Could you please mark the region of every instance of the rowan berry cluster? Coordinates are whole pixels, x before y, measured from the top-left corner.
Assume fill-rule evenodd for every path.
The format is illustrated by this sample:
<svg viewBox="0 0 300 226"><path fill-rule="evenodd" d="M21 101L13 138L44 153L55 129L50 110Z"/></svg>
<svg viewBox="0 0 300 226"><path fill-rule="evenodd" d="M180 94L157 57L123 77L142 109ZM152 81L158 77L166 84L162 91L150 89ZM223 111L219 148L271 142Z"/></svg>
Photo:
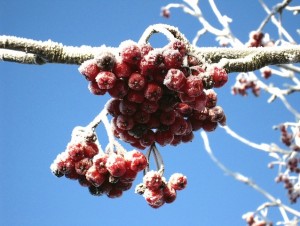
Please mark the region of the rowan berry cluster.
<svg viewBox="0 0 300 226"><path fill-rule="evenodd" d="M95 143L96 137L94 133L82 127L79 130L77 126L72 133L72 138L65 151L58 155L50 167L52 172L58 177L64 176L69 179L78 180L81 185L88 188L90 193L93 195L98 196L105 194L110 198L120 197L124 191L129 190L138 173L146 168L148 161L144 155L140 152L135 150L127 152L120 152L118 151L105 153L99 150L98 145Z"/></svg>
<svg viewBox="0 0 300 226"><path fill-rule="evenodd" d="M243 215L243 219L246 221L248 226L273 226L273 224L274 223L270 222L265 221L267 220L259 219L263 217L255 216L255 214L251 212L248 213L247 213Z"/></svg>
<svg viewBox="0 0 300 226"><path fill-rule="evenodd" d="M251 90L251 91L255 96L259 96L260 94L260 88L257 83L257 78L248 74L244 73L240 73L236 78L236 82L232 88L231 87L231 91L233 95L237 95L238 94L243 96L247 96L248 94L247 90Z"/></svg>
<svg viewBox="0 0 300 226"><path fill-rule="evenodd" d="M113 135L137 148L144 149L154 143L164 146L168 144L175 145L193 140L193 132L202 128L207 131L213 131L219 123L223 125L227 122L222 107L216 106L217 98L216 93L211 89L221 87L228 81L228 76L225 70L216 66L204 65L194 57L190 56L185 45L182 41L176 39L163 48L154 49L150 44L138 44L132 41L122 42L117 50L108 49L98 56L83 63L79 68L80 73L84 75L89 82L89 88L92 93L98 95L108 94L113 98L106 107L109 113L113 116L112 123Z"/></svg>
<svg viewBox="0 0 300 226"><path fill-rule="evenodd" d="M246 46L251 47L269 47L274 46L274 42L271 40L270 39L269 35L258 31L251 31L249 34L249 40L246 44Z"/></svg>
<svg viewBox="0 0 300 226"><path fill-rule="evenodd" d="M186 187L187 183L187 177L180 173L176 173L171 176L168 182L166 180L163 176L161 172L152 170L146 173L143 178L143 183L139 184L136 188L136 192L144 197L149 206L153 208L157 208L161 207L164 203L171 203L175 201L177 195L177 191L182 190Z"/></svg>

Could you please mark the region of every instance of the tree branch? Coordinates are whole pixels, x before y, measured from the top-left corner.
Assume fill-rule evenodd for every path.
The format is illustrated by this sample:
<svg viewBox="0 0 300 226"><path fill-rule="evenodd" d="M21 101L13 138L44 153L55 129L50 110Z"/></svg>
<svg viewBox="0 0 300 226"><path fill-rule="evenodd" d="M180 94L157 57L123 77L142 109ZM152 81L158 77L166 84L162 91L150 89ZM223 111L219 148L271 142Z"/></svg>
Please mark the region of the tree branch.
<svg viewBox="0 0 300 226"><path fill-rule="evenodd" d="M78 65L87 60L92 58L108 47L104 46L99 47L83 46L78 47L68 46L64 46L63 44L49 40L47 41L39 41L11 36L0 36L0 59L4 61L8 61L20 63L33 64L55 63L70 64L74 64ZM268 65L296 63L300 62L300 45L289 45L291 46L248 48L244 47L238 48L204 48L194 47L192 54L196 56L201 60L204 60L210 63L217 63L229 72L246 72L256 70ZM109 48L113 51L116 51L116 48Z"/></svg>

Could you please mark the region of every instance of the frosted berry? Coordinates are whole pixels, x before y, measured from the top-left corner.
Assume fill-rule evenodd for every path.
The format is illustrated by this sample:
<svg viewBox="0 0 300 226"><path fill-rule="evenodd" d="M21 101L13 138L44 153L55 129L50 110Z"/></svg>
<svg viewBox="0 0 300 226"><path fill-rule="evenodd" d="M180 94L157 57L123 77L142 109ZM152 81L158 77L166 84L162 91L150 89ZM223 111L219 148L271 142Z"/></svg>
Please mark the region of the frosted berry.
<svg viewBox="0 0 300 226"><path fill-rule="evenodd" d="M106 179L107 176L104 174L99 173L97 169L96 168L96 167L91 166L93 167L90 167L87 171L85 175L86 179L95 186L98 187L103 184Z"/></svg>
<svg viewBox="0 0 300 226"><path fill-rule="evenodd" d="M144 154L136 150L132 150L134 151L127 152L124 157L125 158L127 167L132 170L138 172L145 169L148 164L148 162Z"/></svg>
<svg viewBox="0 0 300 226"><path fill-rule="evenodd" d="M150 44L146 43L147 44L142 44L139 46L141 53L142 57L143 57L148 54L152 49L153 51L153 48Z"/></svg>
<svg viewBox="0 0 300 226"><path fill-rule="evenodd" d="M135 171L130 169L128 164L126 160L127 166L127 168L125 174L120 177L119 180L121 182L127 183L132 182L134 181L137 175L138 171Z"/></svg>
<svg viewBox="0 0 300 226"><path fill-rule="evenodd" d="M123 130L129 130L133 128L134 124L134 122L132 118L127 116L121 115L120 114L117 118L116 124L117 122L117 127Z"/></svg>
<svg viewBox="0 0 300 226"><path fill-rule="evenodd" d="M117 78L128 78L132 73L132 67L126 63L124 62L118 62L114 65L113 72Z"/></svg>
<svg viewBox="0 0 300 226"><path fill-rule="evenodd" d="M119 99L122 99L127 95L128 91L128 87L127 83L122 80L117 80L115 84L112 88L108 90L108 94L109 93L111 97Z"/></svg>
<svg viewBox="0 0 300 226"><path fill-rule="evenodd" d="M162 193L163 191L163 199L164 199L166 203L171 203L175 201L177 194L175 189L169 185L167 185L163 188Z"/></svg>
<svg viewBox="0 0 300 226"><path fill-rule="evenodd" d="M214 87L217 88L221 87L226 84L228 80L228 76L226 70L222 68L214 67L214 68L210 70L210 75L211 75L214 82Z"/></svg>
<svg viewBox="0 0 300 226"><path fill-rule="evenodd" d="M81 143L69 143L67 147L67 150L70 157L72 159L76 162L81 160L85 157L83 144Z"/></svg>
<svg viewBox="0 0 300 226"><path fill-rule="evenodd" d="M81 175L85 175L88 170L92 165L92 160L88 158L85 158L75 163L75 169L77 174Z"/></svg>
<svg viewBox="0 0 300 226"><path fill-rule="evenodd" d="M146 189L143 195L146 201L150 206L154 208L158 208L162 206L165 202L163 194L164 193L160 190L154 190Z"/></svg>
<svg viewBox="0 0 300 226"><path fill-rule="evenodd" d="M105 89L100 89L97 82L95 81L90 81L88 87L89 91L93 94L96 95L103 95L105 94L107 90Z"/></svg>
<svg viewBox="0 0 300 226"><path fill-rule="evenodd" d="M186 78L182 71L177 69L170 69L164 79L163 84L167 86L170 89L175 91L179 91L185 84L186 82Z"/></svg>
<svg viewBox="0 0 300 226"><path fill-rule="evenodd" d="M183 88L182 87L182 91L188 95L188 96L193 97L200 96L203 91L203 86L202 79L198 76L189 76L187 79L185 84Z"/></svg>
<svg viewBox="0 0 300 226"><path fill-rule="evenodd" d="M146 187L150 190L156 190L160 189L163 184L162 176L161 175L158 171L152 171L154 170L147 172L145 176L143 178L143 182Z"/></svg>
<svg viewBox="0 0 300 226"><path fill-rule="evenodd" d="M128 40L123 42L122 42L119 47L120 49L120 55L123 61L130 64L138 64L141 59L141 52L138 46L134 41Z"/></svg>
<svg viewBox="0 0 300 226"><path fill-rule="evenodd" d="M86 142L84 146L84 156L88 158L93 158L97 153L98 155L99 150L97 144L96 144L93 142Z"/></svg>
<svg viewBox="0 0 300 226"><path fill-rule="evenodd" d="M127 100L121 100L119 104L119 108L120 112L124 115L129 115L129 116L134 114L136 112L137 108L137 104L133 102L125 101Z"/></svg>
<svg viewBox="0 0 300 226"><path fill-rule="evenodd" d="M180 68L183 62L183 58L181 54L178 50L170 49L166 49L163 53L164 62L165 66L169 69L172 68L176 69Z"/></svg>
<svg viewBox="0 0 300 226"><path fill-rule="evenodd" d="M224 117L225 115L223 110L222 107L218 106L216 106L210 109L209 110L209 117L212 122L217 122L221 121Z"/></svg>
<svg viewBox="0 0 300 226"><path fill-rule="evenodd" d="M176 190L182 190L186 187L187 183L187 177L180 173L174 173L170 178L168 184L169 182L170 187L174 188Z"/></svg>
<svg viewBox="0 0 300 226"><path fill-rule="evenodd" d="M202 92L199 96L195 97L195 100L191 102L188 103L191 108L197 111L202 111L205 107L207 102L207 98L205 92Z"/></svg>
<svg viewBox="0 0 300 226"><path fill-rule="evenodd" d="M115 187L113 187L107 194L108 197L111 198L117 198L122 196L123 192L122 190Z"/></svg>
<svg viewBox="0 0 300 226"><path fill-rule="evenodd" d="M146 76L152 74L157 67L163 62L163 57L161 52L157 50L151 50L148 54L143 57L140 63L140 68L141 74L145 75Z"/></svg>
<svg viewBox="0 0 300 226"><path fill-rule="evenodd" d="M144 102L145 99L143 91L138 91L131 89L130 88L127 94L126 99L131 102L138 103L140 104Z"/></svg>
<svg viewBox="0 0 300 226"><path fill-rule="evenodd" d="M146 100L144 101L143 101L140 107L142 111L143 110L145 112L149 113L153 113L157 111L158 107L159 107L157 102L153 101Z"/></svg>
<svg viewBox="0 0 300 226"><path fill-rule="evenodd" d="M173 110L166 112L162 112L160 116L160 120L161 124L166 125L170 125L174 123L175 122L176 114L174 110Z"/></svg>
<svg viewBox="0 0 300 226"><path fill-rule="evenodd" d="M66 153L62 154L60 154L51 166L51 169L54 174L59 177L65 174L67 174L71 172L74 168L74 164L75 164L74 160L72 158L68 157ZM63 156L64 154L64 158Z"/></svg>
<svg viewBox="0 0 300 226"><path fill-rule="evenodd" d="M155 133L150 129L148 129L146 133L141 136L140 140L140 144L146 147L152 145L154 143L155 139Z"/></svg>
<svg viewBox="0 0 300 226"><path fill-rule="evenodd" d="M155 141L162 146L164 146L171 143L174 137L174 134L169 130L157 130L155 133Z"/></svg>
<svg viewBox="0 0 300 226"><path fill-rule="evenodd" d="M209 90L205 90L206 96L207 97L206 106L208 108L212 108L216 106L217 102L217 95L215 91L211 89Z"/></svg>
<svg viewBox="0 0 300 226"><path fill-rule="evenodd" d="M104 192L103 191L102 187L96 187L92 185L92 186L89 187L89 191L91 195L95 196L99 196L103 195Z"/></svg>
<svg viewBox="0 0 300 226"><path fill-rule="evenodd" d="M85 76L85 78L89 81L94 81L96 77L100 71L100 69L97 65L97 61L95 59L91 59L82 63L78 69L81 74Z"/></svg>
<svg viewBox="0 0 300 226"><path fill-rule="evenodd" d="M181 115L186 116L190 115L193 111L193 109L186 103L185 103L180 102L176 104L175 108L176 112L180 113Z"/></svg>
<svg viewBox="0 0 300 226"><path fill-rule="evenodd" d="M132 182L124 182L119 180L114 186L116 188L120 190L125 191L129 190L132 186Z"/></svg>
<svg viewBox="0 0 300 226"><path fill-rule="evenodd" d="M119 109L120 101L121 100L115 99L110 99L107 103L105 107L110 115L114 116L115 117L121 114Z"/></svg>
<svg viewBox="0 0 300 226"><path fill-rule="evenodd" d="M112 89L116 82L116 76L111 72L107 71L103 71L99 73L96 78L97 83L100 89Z"/></svg>
<svg viewBox="0 0 300 226"><path fill-rule="evenodd" d="M173 124L171 125L170 126L170 130L171 130L173 134L178 135L184 135L186 133L188 126L187 122L186 121L183 117L177 116Z"/></svg>
<svg viewBox="0 0 300 226"><path fill-rule="evenodd" d="M107 51L104 51L95 57L96 63L97 61L97 66L99 67L101 71L111 71L113 68L116 62L116 58L112 53Z"/></svg>
<svg viewBox="0 0 300 226"><path fill-rule="evenodd" d="M107 167L106 169L106 164L108 157L108 155L103 153L101 153L94 157L93 162L93 164L99 173L104 174L108 172Z"/></svg>
<svg viewBox="0 0 300 226"><path fill-rule="evenodd" d="M135 122L138 123L144 124L148 122L150 118L150 114L146 112L142 111L137 111L133 116Z"/></svg>
<svg viewBox="0 0 300 226"><path fill-rule="evenodd" d="M206 121L203 121L202 127L206 132L210 132L214 131L217 127L218 126L217 122L213 122L209 120L204 120Z"/></svg>
<svg viewBox="0 0 300 226"><path fill-rule="evenodd" d="M182 56L183 58L187 53L186 45L181 41L179 40L174 40L170 42L167 47L171 49L178 50Z"/></svg>
<svg viewBox="0 0 300 226"><path fill-rule="evenodd" d="M114 177L119 177L125 174L126 170L126 162L124 158L120 155L115 154L111 154L108 158L106 163L106 167L110 174Z"/></svg>
<svg viewBox="0 0 300 226"><path fill-rule="evenodd" d="M153 83L148 83L146 87L144 92L145 98L151 101L157 101L161 98L163 94L163 90L162 90L161 86L157 85L159 84Z"/></svg>
<svg viewBox="0 0 300 226"><path fill-rule="evenodd" d="M136 90L141 90L145 87L146 81L145 82L145 77L138 73L132 73L129 78L128 81L128 85L131 89Z"/></svg>

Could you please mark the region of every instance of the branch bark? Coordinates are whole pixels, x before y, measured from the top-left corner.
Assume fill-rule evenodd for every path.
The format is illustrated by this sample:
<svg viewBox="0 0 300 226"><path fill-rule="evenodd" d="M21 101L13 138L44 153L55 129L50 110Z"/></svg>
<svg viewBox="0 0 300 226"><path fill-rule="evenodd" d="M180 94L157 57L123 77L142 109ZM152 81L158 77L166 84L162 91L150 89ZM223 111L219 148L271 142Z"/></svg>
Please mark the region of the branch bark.
<svg viewBox="0 0 300 226"><path fill-rule="evenodd" d="M92 58L108 47L103 45L99 47L83 46L78 47L66 46L61 43L50 41L39 41L11 36L0 36L0 60L20 63L41 65L47 63L74 64L79 65L85 61ZM256 70L268 65L287 64L300 62L300 45L288 45L290 46L272 47L246 48L247 47L235 48L205 48L193 47L193 52L191 53L201 60L204 60L211 63L217 63L229 72L246 72ZM111 48L109 49L117 51L117 48Z"/></svg>

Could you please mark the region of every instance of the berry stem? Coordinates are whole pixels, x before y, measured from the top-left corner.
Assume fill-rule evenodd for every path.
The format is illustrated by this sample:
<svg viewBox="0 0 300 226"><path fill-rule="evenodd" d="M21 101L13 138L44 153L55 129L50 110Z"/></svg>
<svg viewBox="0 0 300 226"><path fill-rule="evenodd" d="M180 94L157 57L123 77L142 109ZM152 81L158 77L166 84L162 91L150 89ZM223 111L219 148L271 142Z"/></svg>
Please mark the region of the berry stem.
<svg viewBox="0 0 300 226"><path fill-rule="evenodd" d="M147 151L145 155L148 161L149 162L151 154L152 153L154 158L157 170L162 176L164 172L164 166L163 159L159 151L154 142ZM148 165L144 170L144 175L148 172L150 171L149 164Z"/></svg>

